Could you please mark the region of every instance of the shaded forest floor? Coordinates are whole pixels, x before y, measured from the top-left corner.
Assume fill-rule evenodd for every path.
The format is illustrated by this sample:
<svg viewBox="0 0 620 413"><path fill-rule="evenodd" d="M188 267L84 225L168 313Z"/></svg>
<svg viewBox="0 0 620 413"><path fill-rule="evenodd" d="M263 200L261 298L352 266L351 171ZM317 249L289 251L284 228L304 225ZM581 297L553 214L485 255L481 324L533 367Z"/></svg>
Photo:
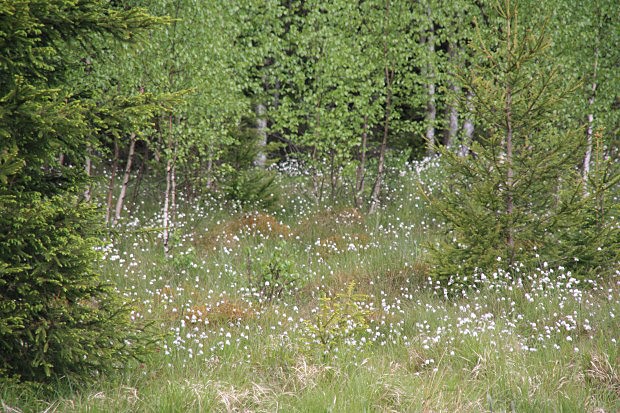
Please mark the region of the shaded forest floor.
<svg viewBox="0 0 620 413"><path fill-rule="evenodd" d="M102 274L135 304L134 319L150 320L165 337L156 354L115 377L84 387L61 383L54 398L43 397L35 391L0 389L3 411L118 412L298 411L302 412L425 411L431 412L566 411L612 412L620 410L620 274L608 279L577 280L560 266L553 267L542 261L537 268L522 268L519 274L498 270L487 274L473 274L475 287L454 297L429 279L424 250L442 224L427 217L426 206L415 191L418 173L413 169L391 185L384 208L370 217L349 206L317 207L289 182L282 184L281 205L269 211L239 210L215 200L180 201L171 257L165 259L160 235L161 217L146 199L110 238L103 250Z"/></svg>

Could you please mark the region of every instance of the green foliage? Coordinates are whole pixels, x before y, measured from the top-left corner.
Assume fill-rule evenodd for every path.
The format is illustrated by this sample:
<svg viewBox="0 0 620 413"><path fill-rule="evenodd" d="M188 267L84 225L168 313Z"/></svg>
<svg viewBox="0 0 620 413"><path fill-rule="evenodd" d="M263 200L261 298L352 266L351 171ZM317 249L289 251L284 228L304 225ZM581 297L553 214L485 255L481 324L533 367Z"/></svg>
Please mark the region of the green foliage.
<svg viewBox="0 0 620 413"><path fill-rule="evenodd" d="M322 357L326 359L333 355L332 352L342 350L341 345L357 338L368 328L370 311L362 307L362 302L368 298L365 294L353 293L357 284L353 281L346 286L346 291L337 294L333 297L321 296L319 309L314 319L305 322L305 335L309 340L308 345L310 351L319 350Z"/></svg>
<svg viewBox="0 0 620 413"><path fill-rule="evenodd" d="M559 257L565 257L567 260L561 264L581 276L591 277L614 274L620 259L620 231L617 225L617 219L620 215L620 204L618 200L620 193L620 166L617 161L610 157L605 156L602 133L596 133L594 154L593 169L589 175L586 185L587 191L580 209L572 223L563 229L561 238L562 242L557 244L555 254Z"/></svg>
<svg viewBox="0 0 620 413"><path fill-rule="evenodd" d="M154 93L185 93L183 101L171 108L160 111L156 129L146 140L151 151L156 153L173 164L180 181L186 183L194 193L198 193L227 171L219 168L229 165L226 159L230 153L229 148L245 150L240 144L239 131L244 116L250 114L250 98L243 94L247 81L247 67L253 63L240 49L241 45L234 41L240 29L238 22L238 5L221 0L202 2L179 0L168 2L153 0L138 2L153 14L170 16L174 19L166 30L153 30L150 34L150 41L142 43L139 47L117 53L107 70L115 77L122 90L136 91L141 88ZM151 166L161 171L167 162L157 162Z"/></svg>
<svg viewBox="0 0 620 413"><path fill-rule="evenodd" d="M101 271L126 294L136 300L135 319L151 321L169 334L157 352L116 377L105 376L85 386L76 387L66 379L50 383L51 394L0 379L0 409L28 411L97 412L134 412L160 410L199 412L236 410L269 411L418 411L422 405L434 411L556 411L619 410L617 316L620 312L619 278L578 280L565 270L549 267L545 270L522 272L520 277L497 271L454 300L446 300L440 284L427 282L422 243L433 238L440 223L427 217L425 204L410 191L414 181L438 182L444 179L441 163L434 161L403 173L401 184L393 188L380 215L366 216L354 210L320 210L302 198L303 187L290 187L287 194L302 207L285 211L289 229L270 216L241 216L217 199L194 201L183 206L175 235L183 247L166 259L158 244L157 231L147 233L143 226L157 224L159 215L156 200L136 215L137 228L133 223L116 227L114 237L106 242ZM319 340L313 342L306 323L315 323L323 302L318 298L323 290L334 304L336 291L345 294L349 281L358 283L352 294L364 293L357 306L371 312L367 317L367 327L335 344L326 356ZM248 289L248 274L255 274L269 262L273 249L280 248L284 259L293 262L304 283L298 290L264 305ZM317 255L318 243L335 234L334 241L351 240L358 248L340 248ZM362 230L370 238L362 241ZM248 253L252 259L246 268Z"/></svg>
<svg viewBox="0 0 620 413"><path fill-rule="evenodd" d="M15 175L22 168L24 164L23 160L17 160L17 149L14 145L14 147L10 148L9 147L3 148L3 152L0 155L0 184L7 185L9 176Z"/></svg>
<svg viewBox="0 0 620 413"><path fill-rule="evenodd" d="M294 292L299 288L301 283L300 276L296 270L296 265L286 251L289 246L283 241L271 251L271 255L268 259L263 261L260 256L256 257L248 256L250 262L249 285L250 289L258 294L260 299L265 301L270 302L283 296Z"/></svg>
<svg viewBox="0 0 620 413"><path fill-rule="evenodd" d="M544 14L553 15L550 23L554 41L553 47L557 62L563 66L563 75L570 79L578 79L581 83L579 97L568 102L567 108L568 116L582 120L588 115L592 115L591 126L601 132L603 141L608 148L617 150L620 143L620 109L619 102L620 78L617 66L620 56L619 47L607 47L618 44L620 40L620 15L617 3L613 0L601 0L594 2L576 3L564 0L557 0L546 2L539 2L528 0L523 3L534 12L529 14L535 19L542 8Z"/></svg>
<svg viewBox="0 0 620 413"><path fill-rule="evenodd" d="M117 96L103 105L71 81L71 72L79 53L107 39L126 41L135 39L137 34L164 21L136 8L115 9L103 0L70 1L66 0L36 1L0 1L0 54L2 58L0 76L0 374L25 380L41 382L64 376L79 381L125 366L129 360L142 354L148 346L148 334L139 339L140 327L130 322L129 310L112 287L104 284L95 270L99 255L95 251L102 233L96 210L78 201L87 181L82 167L93 137L98 134L117 136L126 132L126 127L145 124L155 105L153 96L147 95L137 98Z"/></svg>
<svg viewBox="0 0 620 413"><path fill-rule="evenodd" d="M231 171L230 175L226 181L222 184L223 189L228 199L238 202L242 208L257 208L268 209L274 206L277 202L278 198L276 185L274 185L277 173L259 168L254 168L249 170Z"/></svg>
<svg viewBox="0 0 620 413"><path fill-rule="evenodd" d="M476 270L489 271L498 268L512 268L519 265L535 268L545 262L551 265L565 265L574 258L565 256L570 249L590 258L617 246L617 236L610 238L613 229L604 230L608 223L592 227L587 207L591 197L584 195L583 183L577 167L585 154L585 135L581 129L565 130L558 123L557 110L574 91L558 74L558 70L545 60L550 43L542 27L540 34L522 30L513 4L508 2L496 11L503 21L491 38L485 38L480 29L474 48L476 63L462 79L474 96L475 115L481 126L477 140L471 147L474 156L460 156L448 150L441 150L449 181L443 183L441 193L431 195L432 207L447 224L448 235L432 252L433 268L432 273L436 279L449 283L467 284ZM614 260L601 259L612 265Z"/></svg>
<svg viewBox="0 0 620 413"><path fill-rule="evenodd" d="M74 198L58 196L45 198L35 193L25 193L5 200L0 206L0 289L0 370L4 375L17 376L24 380L40 381L55 376L86 378L95 376L124 365L143 351L144 338L138 338L139 327L131 323L129 316L130 308L121 302L112 288L100 280L92 265L99 257L95 249L98 244L98 216L92 208L76 202Z"/></svg>
<svg viewBox="0 0 620 413"><path fill-rule="evenodd" d="M244 117L233 134L235 140L223 150L220 158L222 163L221 170L221 186L227 198L237 202L243 207L270 209L278 200L278 189L274 182L276 177L275 172L266 170L262 167L253 166L260 152L267 156L275 147L272 143L264 146L260 145L256 125L256 119L252 117Z"/></svg>

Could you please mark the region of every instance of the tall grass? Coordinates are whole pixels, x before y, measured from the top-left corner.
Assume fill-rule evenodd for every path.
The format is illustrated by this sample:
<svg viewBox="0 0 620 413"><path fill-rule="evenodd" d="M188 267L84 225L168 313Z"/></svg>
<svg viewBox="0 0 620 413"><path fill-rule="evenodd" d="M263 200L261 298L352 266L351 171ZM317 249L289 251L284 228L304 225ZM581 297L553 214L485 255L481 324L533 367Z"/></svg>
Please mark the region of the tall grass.
<svg viewBox="0 0 620 413"><path fill-rule="evenodd" d="M119 412L297 411L301 412L428 411L507 411L578 411L607 412L620 411L620 277L579 281L561 267L520 268L520 276L511 276L500 267L489 274L472 274L475 287L454 296L428 279L424 248L443 224L427 219L425 204L416 193L417 179L434 180L432 170L411 167L387 193L387 201L379 213L370 217L352 208L338 206L317 208L298 191L286 190L280 206L272 211L251 212L229 209L216 200L204 199L183 205L175 227L173 256L165 259L158 232L162 219L154 205L144 205L112 235L103 249L102 273L135 307L133 318L150 320L165 336L156 354L129 367L114 377L104 377L92 386L58 381L51 390L5 382L0 389L2 411ZM331 311L344 322L327 347L311 335L322 311ZM363 324L350 313L352 307L336 307L332 304L353 284ZM265 283L287 280L276 295Z"/></svg>

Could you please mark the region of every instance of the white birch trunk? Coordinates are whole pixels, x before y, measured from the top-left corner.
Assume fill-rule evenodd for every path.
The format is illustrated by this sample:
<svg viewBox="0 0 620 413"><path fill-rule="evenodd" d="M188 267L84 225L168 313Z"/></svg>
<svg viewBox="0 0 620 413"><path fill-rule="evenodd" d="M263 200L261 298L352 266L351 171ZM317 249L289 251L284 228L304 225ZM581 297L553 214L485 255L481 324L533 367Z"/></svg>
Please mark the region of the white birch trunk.
<svg viewBox="0 0 620 413"><path fill-rule="evenodd" d="M117 223L120 219L125 198L126 198L127 189L130 177L131 169L135 152L136 135L133 132L130 137L130 143L128 155L125 169L121 185L120 193L117 200L115 211L115 223Z"/></svg>
<svg viewBox="0 0 620 413"><path fill-rule="evenodd" d="M170 210L172 187L172 180L173 160L169 159L167 162L166 171L166 187L164 199L163 218L163 238L164 252L166 257L170 256L169 255L170 249L169 245L170 233L170 225L171 221L170 216Z"/></svg>
<svg viewBox="0 0 620 413"><path fill-rule="evenodd" d="M434 79L434 69L432 63L428 62L424 71L427 81L427 109L425 118L427 126L426 132L427 148L427 153L430 155L435 152L435 133L436 111L435 95L436 91L436 87ZM430 6L427 10L427 15L429 19L430 31L428 38L425 39L427 46L428 58L433 59L435 52L435 42L434 31Z"/></svg>
<svg viewBox="0 0 620 413"><path fill-rule="evenodd" d="M88 178L91 176L92 162L91 158L88 155L85 159L85 172ZM84 192L84 199L86 202L90 202L91 198L91 186L89 182Z"/></svg>
<svg viewBox="0 0 620 413"><path fill-rule="evenodd" d="M468 91L466 99L466 104L468 112L466 117L463 123L463 138L459 150L459 155L463 157L469 153L471 143L472 143L474 132L474 127L473 114L474 110L472 102L473 95L471 91Z"/></svg>
<svg viewBox="0 0 620 413"><path fill-rule="evenodd" d="M583 172L584 192L587 196L588 191L587 186L587 182L590 171L593 146L594 122L594 107L597 85L596 81L598 65L598 57L599 51L597 46L595 49L595 55L593 73L593 78L591 88L591 95L588 100L590 112L587 116L588 121L587 130L587 138L586 151L583 164Z"/></svg>
<svg viewBox="0 0 620 413"><path fill-rule="evenodd" d="M363 126L361 139L360 152L360 160L356 172L356 180L354 201L357 208L361 208L362 204L362 196L365 189L365 167L367 147L367 139L368 121L368 117L366 116L364 117Z"/></svg>
<svg viewBox="0 0 620 413"><path fill-rule="evenodd" d="M255 161L255 165L260 167L264 167L266 163L266 155L264 151L267 143L267 129L266 108L264 104L260 103L256 107L257 121L257 132L259 139L258 143L261 149L257 155Z"/></svg>
<svg viewBox="0 0 620 413"><path fill-rule="evenodd" d="M506 159L505 160L507 166L506 177L506 210L505 212L507 216L506 241L509 253L509 265L514 264L515 250L515 230L513 221L514 219L514 180L513 157L513 123L512 114L513 110L512 91L513 93L512 84L508 81L505 87L505 107L504 105L506 131L505 142ZM507 47L507 61L512 63L512 50L511 46L513 39L512 28L509 20L507 27L507 37L509 40Z"/></svg>
<svg viewBox="0 0 620 413"><path fill-rule="evenodd" d="M435 93L435 85L432 81L428 85L428 99L426 116L427 128L426 133L427 147L427 151L429 155L435 153L435 126L434 126L436 118Z"/></svg>
<svg viewBox="0 0 620 413"><path fill-rule="evenodd" d="M176 190L175 173L176 149L176 143L173 131L173 116L169 114L168 121L169 134L168 141L168 158L166 166L166 186L163 213L163 239L164 253L166 257L169 257L171 248L170 245L170 238L172 231L176 205L176 198L175 194Z"/></svg>
<svg viewBox="0 0 620 413"><path fill-rule="evenodd" d="M508 217L507 240L507 244L510 254L510 259L509 263L513 265L514 253L515 253L514 230L512 220L514 212L514 196L513 192L514 180L514 171L512 166L513 160L513 139L512 116L512 90L509 84L506 88L505 112L506 120L506 136L505 142L507 171L506 182L507 190L506 203L506 214Z"/></svg>
<svg viewBox="0 0 620 413"><path fill-rule="evenodd" d="M448 80L448 88L450 89L452 96L452 102L447 106L446 110L448 121L448 127L445 132L444 137L444 145L448 148L452 148L455 143L458 131L458 109L454 99L460 95L461 88L455 83L454 79ZM456 67L457 51L455 46L451 41L448 46L448 52L450 63Z"/></svg>
<svg viewBox="0 0 620 413"><path fill-rule="evenodd" d="M452 148L454 144L458 130L458 110L456 105L452 104L447 107L448 117L448 127L446 131L444 141L444 145L449 148ZM449 87L455 95L459 92L460 88L454 84L450 83Z"/></svg>
<svg viewBox="0 0 620 413"><path fill-rule="evenodd" d="M177 215L177 199L176 194L177 190L176 189L177 185L176 178L176 153L172 163L171 178L170 176L171 182L171 189L170 200L171 198L170 207L171 205L170 212L171 210L170 219L170 227L173 228L176 221Z"/></svg>
<svg viewBox="0 0 620 413"><path fill-rule="evenodd" d="M390 124L392 92L392 84L394 73L389 67L388 52L388 44L386 39L384 46L385 72L386 93L385 114L383 137L380 149L377 176L371 196L371 201L369 211L370 214L374 213L378 208L380 203L379 198L381 190L385 164L385 155ZM390 2L388 0L386 4L386 19L389 25L390 9Z"/></svg>

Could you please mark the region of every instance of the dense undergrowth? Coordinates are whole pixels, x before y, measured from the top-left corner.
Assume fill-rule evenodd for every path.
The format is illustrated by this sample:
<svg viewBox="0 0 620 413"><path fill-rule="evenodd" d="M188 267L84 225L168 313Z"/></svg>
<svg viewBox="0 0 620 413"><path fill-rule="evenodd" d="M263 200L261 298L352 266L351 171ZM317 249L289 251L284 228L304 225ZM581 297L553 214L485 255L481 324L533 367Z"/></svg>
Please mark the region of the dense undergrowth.
<svg viewBox="0 0 620 413"><path fill-rule="evenodd" d="M343 204L319 206L304 197L298 181L280 176L281 204L269 211L254 211L207 198L179 203L172 256L165 259L160 237L162 218L147 199L109 237L102 251L101 272L133 305L132 319L152 322L166 336L154 354L120 373L86 386L62 380L50 388L5 383L0 390L2 411L94 412L321 411L348 412L377 411L574 411L611 412L620 410L620 287L620 272L604 279L578 279L561 265L552 267L542 260L537 267L508 270L499 263L496 271L471 274L471 288L453 294L429 278L426 250L443 224L428 218L427 206L416 190L420 178L430 186L437 175L432 166L412 166L391 184L382 210L371 216Z"/></svg>

